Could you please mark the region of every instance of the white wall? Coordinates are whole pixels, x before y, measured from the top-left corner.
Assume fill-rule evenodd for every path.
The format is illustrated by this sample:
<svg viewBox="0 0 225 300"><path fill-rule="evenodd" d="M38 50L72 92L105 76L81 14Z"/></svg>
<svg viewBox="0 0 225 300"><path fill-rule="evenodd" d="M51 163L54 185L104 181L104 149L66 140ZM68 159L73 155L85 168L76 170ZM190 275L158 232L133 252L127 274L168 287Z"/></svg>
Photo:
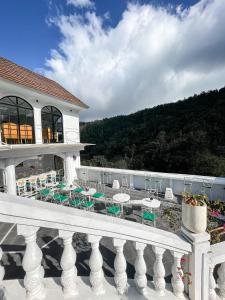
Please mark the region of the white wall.
<svg viewBox="0 0 225 300"><path fill-rule="evenodd" d="M64 143L75 143L80 142L79 129L79 112L82 108L72 104L68 102L62 101L53 96L49 96L45 94L38 93L37 91L23 87L23 86L1 79L0 80L0 98L7 96L17 96L22 98L31 104L34 110L35 134L35 139L37 144L42 143L42 136L41 113L41 109L45 106L49 105L54 106L60 110L63 116Z"/></svg>

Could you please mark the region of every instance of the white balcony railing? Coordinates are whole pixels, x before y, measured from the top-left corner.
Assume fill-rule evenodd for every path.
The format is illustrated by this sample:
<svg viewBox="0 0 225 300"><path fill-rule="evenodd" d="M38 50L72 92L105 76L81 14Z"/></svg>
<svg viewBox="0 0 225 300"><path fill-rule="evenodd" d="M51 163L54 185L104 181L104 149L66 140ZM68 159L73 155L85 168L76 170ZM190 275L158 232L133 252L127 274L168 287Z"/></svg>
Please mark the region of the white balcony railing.
<svg viewBox="0 0 225 300"><path fill-rule="evenodd" d="M143 171L132 170L109 168L95 167L85 166L81 166L78 170L78 178L89 181L100 181L107 184L112 184L113 180L119 180L121 185L125 176L130 187L136 189L145 189L146 183L146 178L151 178L154 186L154 181L157 179L161 181L161 187L163 193L168 186L173 189L174 194L179 195L186 190L196 194L203 192L208 194L209 198L223 201L225 198L225 178L221 177L191 175L170 173L166 173Z"/></svg>
<svg viewBox="0 0 225 300"><path fill-rule="evenodd" d="M138 292L146 296L146 291L151 285L157 296L153 299L163 299L168 298L168 292L165 280L165 266L167 257L164 252L169 250L173 258L171 286L174 295L169 300L183 297L185 291L190 300L202 300L215 299L216 294L219 299L224 299L225 285L225 267L224 243L210 247L208 234L193 235L184 228L180 234L175 234L152 227L121 219L59 205L0 193L0 222L17 224L17 233L25 238L26 249L24 253L22 265L25 272L24 288L29 299L44 299L49 294L43 283L44 270L41 264L42 258L42 252L36 241L39 227L58 230L59 236L63 241L64 248L60 263L62 269L61 284L64 297L72 297L80 292L77 286L76 253L72 244L72 239L75 232L86 234L88 241L91 245L91 254L89 260L90 273L89 280L92 287L93 295L100 295L105 293L103 269L103 261L99 246L102 237L107 237L112 239L116 254L114 262L114 283L119 295L127 293L126 259L124 255L124 246L127 241L131 241L136 249L135 272L135 282ZM153 264L153 284L147 283L146 270L146 263L144 251L147 245L151 246L155 256L155 260ZM191 286L185 285L179 273L182 257L186 258L186 266L191 275ZM212 271L216 264L221 264L218 272L219 278L217 282L219 290L218 295ZM0 266L0 286L4 288L4 268Z"/></svg>

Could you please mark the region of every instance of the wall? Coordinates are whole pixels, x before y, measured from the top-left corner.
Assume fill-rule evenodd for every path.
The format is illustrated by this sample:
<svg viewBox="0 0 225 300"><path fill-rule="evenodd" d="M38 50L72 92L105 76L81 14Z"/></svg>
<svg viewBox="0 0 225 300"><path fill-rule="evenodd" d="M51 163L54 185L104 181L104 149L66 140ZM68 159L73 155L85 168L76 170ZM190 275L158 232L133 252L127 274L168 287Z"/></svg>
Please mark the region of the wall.
<svg viewBox="0 0 225 300"><path fill-rule="evenodd" d="M81 108L68 102L64 102L54 97L39 93L36 90L28 89L20 85L1 79L0 80L0 99L5 96L17 96L22 98L31 104L34 110L35 132L35 139L37 144L42 144L42 136L41 113L41 109L45 106L50 105L54 106L60 110L63 116L64 143L76 143L80 141L79 132L79 112Z"/></svg>

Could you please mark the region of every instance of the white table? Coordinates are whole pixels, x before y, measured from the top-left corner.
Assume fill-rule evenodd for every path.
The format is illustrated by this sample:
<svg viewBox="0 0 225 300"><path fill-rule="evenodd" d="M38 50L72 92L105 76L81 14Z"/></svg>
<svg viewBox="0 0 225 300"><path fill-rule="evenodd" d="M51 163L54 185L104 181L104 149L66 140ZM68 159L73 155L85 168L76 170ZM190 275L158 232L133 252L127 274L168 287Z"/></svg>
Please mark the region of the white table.
<svg viewBox="0 0 225 300"><path fill-rule="evenodd" d="M158 199L155 199L146 198L142 199L142 205L143 205L151 209L155 209L160 207L161 203Z"/></svg>
<svg viewBox="0 0 225 300"><path fill-rule="evenodd" d="M81 194L88 197L90 201L90 197L94 195L96 193L96 189L92 188L91 188L87 191L82 191Z"/></svg>
<svg viewBox="0 0 225 300"><path fill-rule="evenodd" d="M117 193L119 194L115 194L113 197L113 201L114 201L120 204L121 206L121 210L123 216L123 204L128 202L130 199L130 195L123 193Z"/></svg>

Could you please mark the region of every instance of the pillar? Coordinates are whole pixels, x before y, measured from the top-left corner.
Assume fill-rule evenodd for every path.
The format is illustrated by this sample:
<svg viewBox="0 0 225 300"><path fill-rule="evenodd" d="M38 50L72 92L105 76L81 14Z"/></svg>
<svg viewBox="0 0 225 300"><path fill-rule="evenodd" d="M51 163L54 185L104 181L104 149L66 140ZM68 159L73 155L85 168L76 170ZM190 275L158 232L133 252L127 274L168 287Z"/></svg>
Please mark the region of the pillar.
<svg viewBox="0 0 225 300"><path fill-rule="evenodd" d="M42 144L42 129L41 112L41 108L37 107L33 107L34 117L34 121L35 137L35 143L38 144Z"/></svg>
<svg viewBox="0 0 225 300"><path fill-rule="evenodd" d="M16 195L16 179L15 166L16 165L11 162L8 163L5 169L5 177L6 183L7 193L11 195Z"/></svg>
<svg viewBox="0 0 225 300"><path fill-rule="evenodd" d="M189 270L191 278L191 284L189 287L189 298L192 300L208 300L209 278L209 271L208 252L210 249L210 235L206 232L198 234L195 234L182 227L182 233L185 238L192 244L192 252L189 258Z"/></svg>
<svg viewBox="0 0 225 300"><path fill-rule="evenodd" d="M64 174L65 180L68 185L72 185L75 179L76 181L77 179L77 174L76 167L77 161L76 161L78 158L76 154L72 153L67 153L65 154L64 165Z"/></svg>

